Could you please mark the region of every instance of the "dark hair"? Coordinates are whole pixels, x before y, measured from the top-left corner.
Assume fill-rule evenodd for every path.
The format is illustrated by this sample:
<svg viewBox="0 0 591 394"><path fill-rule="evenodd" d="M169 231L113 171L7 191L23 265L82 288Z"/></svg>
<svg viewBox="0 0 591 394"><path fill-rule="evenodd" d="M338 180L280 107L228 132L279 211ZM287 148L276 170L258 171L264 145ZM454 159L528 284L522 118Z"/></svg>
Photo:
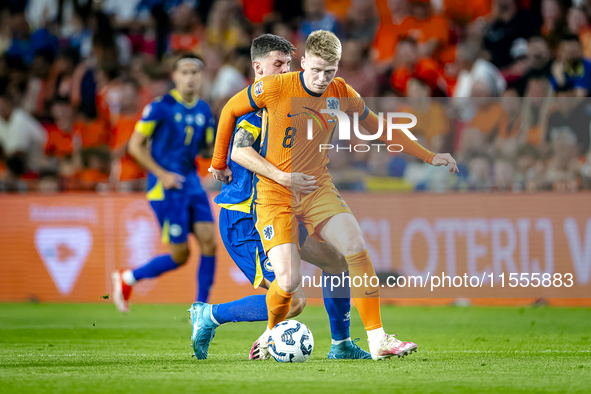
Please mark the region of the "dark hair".
<svg viewBox="0 0 591 394"><path fill-rule="evenodd" d="M399 39L398 43L407 43L411 45L416 46L417 44L417 42L415 38L410 36L404 36Z"/></svg>
<svg viewBox="0 0 591 394"><path fill-rule="evenodd" d="M579 42L580 44L580 39L578 35L571 33L567 33L562 36L560 40L561 44L563 42L574 42L572 41Z"/></svg>
<svg viewBox="0 0 591 394"><path fill-rule="evenodd" d="M199 56L193 53L188 53L180 55L174 63L174 69L175 71L178 67L179 62L186 59L192 59L197 61L201 63L200 68L201 69L203 68L204 64L203 59Z"/></svg>
<svg viewBox="0 0 591 394"><path fill-rule="evenodd" d="M251 61L255 61L258 59L265 58L270 52L279 51L287 55L290 55L295 52L295 48L293 44L284 38L273 34L263 34L253 40L250 51L251 57Z"/></svg>

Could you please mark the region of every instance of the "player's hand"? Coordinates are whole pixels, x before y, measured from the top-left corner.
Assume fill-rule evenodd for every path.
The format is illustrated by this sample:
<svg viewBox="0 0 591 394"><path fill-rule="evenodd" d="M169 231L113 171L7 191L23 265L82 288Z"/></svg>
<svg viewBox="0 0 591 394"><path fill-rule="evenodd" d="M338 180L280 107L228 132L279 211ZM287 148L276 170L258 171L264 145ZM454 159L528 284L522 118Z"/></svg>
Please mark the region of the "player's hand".
<svg viewBox="0 0 591 394"><path fill-rule="evenodd" d="M449 153L440 153L435 155L432 161L432 165L437 166L442 166L440 165L448 166L449 164L449 171L451 175L455 172L459 172L456 161L455 160Z"/></svg>
<svg viewBox="0 0 591 394"><path fill-rule="evenodd" d="M229 167L223 170L217 170L212 167L208 168L208 172L212 173L214 179L222 182L227 185L231 182L232 182L232 173Z"/></svg>
<svg viewBox="0 0 591 394"><path fill-rule="evenodd" d="M314 176L308 175L301 173L292 173L286 174L284 186L288 188L295 197L298 204L302 194L309 194L320 187L316 185L317 181Z"/></svg>
<svg viewBox="0 0 591 394"><path fill-rule="evenodd" d="M182 188L182 184L185 180L184 176L171 172L165 172L165 173L158 178L158 179L166 190L175 188L180 189Z"/></svg>

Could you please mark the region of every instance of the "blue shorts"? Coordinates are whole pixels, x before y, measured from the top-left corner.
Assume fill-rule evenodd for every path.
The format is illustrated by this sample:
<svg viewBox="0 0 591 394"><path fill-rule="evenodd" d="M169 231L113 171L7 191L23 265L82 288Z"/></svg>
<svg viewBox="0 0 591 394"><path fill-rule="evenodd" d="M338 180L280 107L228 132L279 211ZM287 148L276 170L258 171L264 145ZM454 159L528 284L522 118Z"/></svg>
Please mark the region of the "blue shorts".
<svg viewBox="0 0 591 394"><path fill-rule="evenodd" d="M177 244L186 242L189 233L193 232L193 224L197 222L213 222L213 218L209 202L209 198L204 190L190 194L176 190L165 190L165 196L163 200L159 201L150 201L150 204L160 224L162 231L162 239L163 243L170 243Z"/></svg>
<svg viewBox="0 0 591 394"><path fill-rule="evenodd" d="M219 219L219 227L222 240L228 252L235 263L248 279L255 288L259 286L264 278L271 282L275 281L275 275L272 267L266 255L258 232L256 229L252 214L221 208Z"/></svg>

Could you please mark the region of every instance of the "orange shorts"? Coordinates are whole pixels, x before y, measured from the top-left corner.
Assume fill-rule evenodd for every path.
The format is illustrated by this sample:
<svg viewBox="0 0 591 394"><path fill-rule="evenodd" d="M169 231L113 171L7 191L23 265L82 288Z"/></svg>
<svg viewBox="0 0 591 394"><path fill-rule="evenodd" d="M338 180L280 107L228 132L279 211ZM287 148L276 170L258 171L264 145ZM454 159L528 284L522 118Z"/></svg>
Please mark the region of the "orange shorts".
<svg viewBox="0 0 591 394"><path fill-rule="evenodd" d="M332 182L330 175L326 174L319 179L319 188L312 193L302 197L300 202L292 206L272 204L257 203L255 208L256 225L266 253L275 246L287 243L299 244L298 222L304 225L309 235L322 242L320 234L322 227L328 219L340 213L352 213Z"/></svg>

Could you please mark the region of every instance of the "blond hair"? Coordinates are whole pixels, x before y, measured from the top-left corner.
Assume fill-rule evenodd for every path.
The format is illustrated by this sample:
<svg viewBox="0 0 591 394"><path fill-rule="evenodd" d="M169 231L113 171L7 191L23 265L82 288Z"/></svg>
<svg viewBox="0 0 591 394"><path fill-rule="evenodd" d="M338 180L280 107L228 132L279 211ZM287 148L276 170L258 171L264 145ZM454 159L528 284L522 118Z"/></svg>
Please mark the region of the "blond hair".
<svg viewBox="0 0 591 394"><path fill-rule="evenodd" d="M306 40L305 52L307 56L317 56L330 63L338 62L340 60L342 51L341 42L334 33L324 30L318 30L311 33Z"/></svg>

